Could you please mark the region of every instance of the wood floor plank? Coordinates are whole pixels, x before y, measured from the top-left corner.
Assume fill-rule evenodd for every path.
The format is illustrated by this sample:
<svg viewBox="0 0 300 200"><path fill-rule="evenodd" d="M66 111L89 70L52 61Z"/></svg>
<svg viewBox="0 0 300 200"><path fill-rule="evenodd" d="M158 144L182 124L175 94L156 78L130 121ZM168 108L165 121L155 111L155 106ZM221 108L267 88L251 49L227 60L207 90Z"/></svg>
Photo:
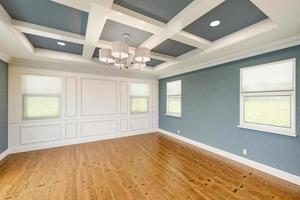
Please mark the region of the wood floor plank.
<svg viewBox="0 0 300 200"><path fill-rule="evenodd" d="M183 199L194 200L262 200L266 199L285 200L300 200L300 186L292 184L211 153L194 147L159 133L154 133L118 139L87 143L43 150L10 155L0 163L0 200L39 200L43 199L56 200L167 200Z"/></svg>

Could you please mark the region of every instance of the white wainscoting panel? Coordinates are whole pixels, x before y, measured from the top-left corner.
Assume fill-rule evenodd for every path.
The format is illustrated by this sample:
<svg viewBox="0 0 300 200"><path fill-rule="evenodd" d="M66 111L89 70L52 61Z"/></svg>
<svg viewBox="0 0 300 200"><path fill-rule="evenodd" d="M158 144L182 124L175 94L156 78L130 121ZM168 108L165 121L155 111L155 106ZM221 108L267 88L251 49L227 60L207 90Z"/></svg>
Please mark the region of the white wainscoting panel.
<svg viewBox="0 0 300 200"><path fill-rule="evenodd" d="M125 114L128 113L128 82L124 81L120 81L120 112L121 114Z"/></svg>
<svg viewBox="0 0 300 200"><path fill-rule="evenodd" d="M152 128L158 128L159 124L159 120L158 117L153 117L152 120Z"/></svg>
<svg viewBox="0 0 300 200"><path fill-rule="evenodd" d="M88 79L84 78L81 83L81 97L82 115L84 116L97 115L112 114L116 114L117 112L117 81L115 80Z"/></svg>
<svg viewBox="0 0 300 200"><path fill-rule="evenodd" d="M50 141L59 140L61 136L61 125L59 124L55 124L51 125L47 125L31 126L25 126L21 127L20 131L21 137L21 144L29 144L33 143L46 142Z"/></svg>
<svg viewBox="0 0 300 200"><path fill-rule="evenodd" d="M76 138L77 132L77 123L66 123L65 126L65 136L67 139Z"/></svg>
<svg viewBox="0 0 300 200"><path fill-rule="evenodd" d="M156 124L155 120L158 116L158 80L140 79L125 77L110 76L95 74L88 74L46 69L39 68L21 65L10 64L9 69L9 99L8 146L11 152L20 152L60 146L127 136L152 132L156 130ZM22 115L22 74L33 74L43 76L56 76L61 78L61 118L53 119L23 120ZM130 96L129 92L131 83L145 83L149 85L151 90L149 98L149 113L141 114L130 114ZM61 68L65 67L62 64Z"/></svg>
<svg viewBox="0 0 300 200"><path fill-rule="evenodd" d="M147 117L142 117L144 118L131 118L130 121L130 130L138 130L149 129L150 127L150 122L151 118Z"/></svg>
<svg viewBox="0 0 300 200"><path fill-rule="evenodd" d="M98 135L105 134L117 133L117 120L107 120L103 121L98 121L82 122L81 125L81 135L84 136Z"/></svg>
<svg viewBox="0 0 300 200"><path fill-rule="evenodd" d="M158 104L159 100L159 95L158 91L159 91L158 85L157 83L153 83L152 86L152 112L158 112L158 106L159 108Z"/></svg>
<svg viewBox="0 0 300 200"><path fill-rule="evenodd" d="M66 100L65 104L66 108L66 116L69 117L73 117L77 115L77 78L75 77L66 77Z"/></svg>
<svg viewBox="0 0 300 200"><path fill-rule="evenodd" d="M126 119L121 119L120 122L120 131L123 132L128 131L128 120Z"/></svg>

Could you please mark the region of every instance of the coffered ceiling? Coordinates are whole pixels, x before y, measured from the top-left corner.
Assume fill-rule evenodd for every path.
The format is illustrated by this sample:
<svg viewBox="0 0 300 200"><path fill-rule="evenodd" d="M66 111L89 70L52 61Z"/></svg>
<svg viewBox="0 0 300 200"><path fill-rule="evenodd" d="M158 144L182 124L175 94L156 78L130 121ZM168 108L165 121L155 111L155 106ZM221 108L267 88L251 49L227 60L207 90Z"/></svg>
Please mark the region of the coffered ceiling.
<svg viewBox="0 0 300 200"><path fill-rule="evenodd" d="M111 70L112 66L107 66L97 61L99 49L111 47L111 42L122 39L122 33L128 33L132 36L129 39L130 51L133 55L136 47L145 47L151 49L151 61L146 64L150 67L146 70L138 72L152 76L164 77L204 67L265 52L284 47L298 44L300 40L300 15L298 9L300 5L300 1L296 0L153 0L34 0L0 0L0 56L8 59L12 62L18 63L32 60L47 61L48 65L52 63L61 63L82 66L82 71L88 70L87 66L102 68L106 70ZM220 21L219 26L213 26L209 24L214 21ZM64 42L66 46L60 46L56 42Z"/></svg>

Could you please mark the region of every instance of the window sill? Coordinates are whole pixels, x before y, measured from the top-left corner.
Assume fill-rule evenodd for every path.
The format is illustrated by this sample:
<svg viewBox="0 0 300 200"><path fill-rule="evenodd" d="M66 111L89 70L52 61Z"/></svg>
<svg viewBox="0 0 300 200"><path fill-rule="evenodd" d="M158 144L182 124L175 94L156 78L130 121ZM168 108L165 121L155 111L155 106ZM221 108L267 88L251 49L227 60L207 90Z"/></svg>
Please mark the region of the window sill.
<svg viewBox="0 0 300 200"><path fill-rule="evenodd" d="M295 131L290 129L278 127L270 127L257 125L253 125L243 124L244 125L239 125L236 127L246 129L259 131L271 133L282 135L293 137L296 137L297 135Z"/></svg>
<svg viewBox="0 0 300 200"><path fill-rule="evenodd" d="M181 114L177 114L167 113L164 115L172 117L181 118Z"/></svg>
<svg viewBox="0 0 300 200"><path fill-rule="evenodd" d="M145 114L149 114L149 112L130 112L131 115L138 115Z"/></svg>

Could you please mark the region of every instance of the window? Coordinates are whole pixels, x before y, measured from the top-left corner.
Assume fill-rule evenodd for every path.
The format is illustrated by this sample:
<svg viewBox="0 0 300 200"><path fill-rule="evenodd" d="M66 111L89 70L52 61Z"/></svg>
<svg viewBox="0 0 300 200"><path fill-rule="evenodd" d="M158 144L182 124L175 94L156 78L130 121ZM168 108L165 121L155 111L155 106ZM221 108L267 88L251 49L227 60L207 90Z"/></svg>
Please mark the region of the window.
<svg viewBox="0 0 300 200"><path fill-rule="evenodd" d="M22 85L23 107L23 120L45 119L54 118L59 118L60 116L61 83L61 79L59 77L31 75L22 75Z"/></svg>
<svg viewBox="0 0 300 200"><path fill-rule="evenodd" d="M168 82L167 83L167 111L166 115L174 116L177 117L181 117L181 80L176 81Z"/></svg>
<svg viewBox="0 0 300 200"><path fill-rule="evenodd" d="M132 83L131 86L131 113L148 113L149 111L149 86L148 84L138 83Z"/></svg>
<svg viewBox="0 0 300 200"><path fill-rule="evenodd" d="M240 70L241 83L240 92L240 127L269 132L286 135L294 136L296 135L295 130L295 59L290 59L288 60L280 61L257 66L244 68Z"/></svg>

